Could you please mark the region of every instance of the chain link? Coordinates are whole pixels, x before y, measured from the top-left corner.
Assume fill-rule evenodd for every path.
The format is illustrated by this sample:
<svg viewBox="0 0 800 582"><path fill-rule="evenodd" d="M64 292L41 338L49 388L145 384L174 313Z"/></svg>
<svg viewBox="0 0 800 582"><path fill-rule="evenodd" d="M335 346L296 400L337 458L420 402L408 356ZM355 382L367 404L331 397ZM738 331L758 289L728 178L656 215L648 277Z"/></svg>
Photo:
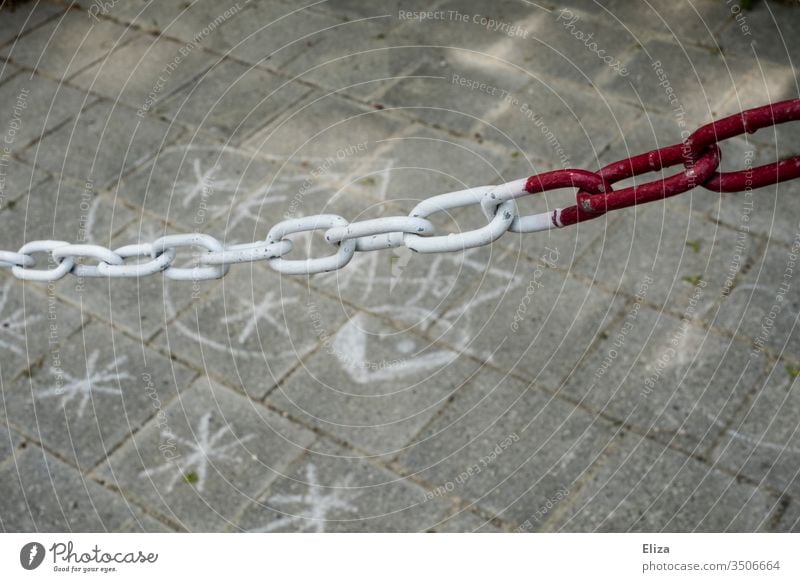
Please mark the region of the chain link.
<svg viewBox="0 0 800 582"><path fill-rule="evenodd" d="M286 220L272 227L264 241L225 245L210 235L199 233L166 235L150 243L128 245L112 250L99 245L77 244L54 240L31 241L15 252L0 250L0 268L10 268L16 278L34 281L55 281L69 274L81 277L137 278L163 272L169 279L197 281L224 277L232 264L265 260L270 267L281 273L307 275L337 270L348 264L356 252L367 252L404 246L419 253L454 252L490 244L507 232L528 233L564 227L595 218L608 212L681 194L698 186L717 192L732 192L761 187L800 177L800 156L734 172L717 172L721 160L720 141L800 118L800 99L793 99L748 110L708 124L695 131L684 142L614 162L595 172L578 169L566 169L543 173L500 185L479 187L438 195L420 202L408 215L371 219L350 223L342 216L327 214ZM439 235L429 218L434 214L472 205L478 205L487 219L487 225L469 231ZM577 188L576 205L533 215L519 216L515 201L524 196L540 193L559 188ZM337 249L333 254L317 258L287 259L294 246L289 235L324 230L325 241ZM612 186L619 181L681 164L684 170L667 178L616 190ZM186 247L201 248L194 266L176 267L177 249ZM54 266L48 269L36 268L35 254L49 253ZM132 259L149 259L133 264Z"/></svg>
<svg viewBox="0 0 800 582"><path fill-rule="evenodd" d="M113 252L124 259L133 258L150 257L150 261L143 263L114 265L102 262L97 265L98 273L102 276L112 278L138 278L147 276L167 270L176 256L176 251L173 247L168 249L163 253L156 253L152 244L147 243L122 246Z"/></svg>
<svg viewBox="0 0 800 582"><path fill-rule="evenodd" d="M61 246L51 250L51 255L56 263L59 263L66 258L71 258L75 260L82 258L94 259L110 265L121 265L124 261L123 257L104 247L98 245L80 244L70 244L72 245ZM71 272L78 277L103 277L96 266L85 265L76 262Z"/></svg>
<svg viewBox="0 0 800 582"><path fill-rule="evenodd" d="M47 240L31 241L23 246L18 251L18 255L25 255L31 260L29 266L20 266L16 265L12 266L12 274L19 279L23 280L40 281L52 281L60 279L73 270L75 263L74 257L67 257L57 262L58 264L51 269L34 269L35 259L31 254L45 252L52 252L53 250L63 246L68 246L71 244L64 241Z"/></svg>
<svg viewBox="0 0 800 582"><path fill-rule="evenodd" d="M283 274L314 274L336 270L346 265L354 256L356 245L355 238L338 243L338 249L335 254L320 258L311 258L302 260L277 258L269 259L269 266ZM317 215L313 216L287 220L277 224L270 229L267 238L267 243L278 243L284 240L285 236L298 233L348 226L348 221L339 215Z"/></svg>
<svg viewBox="0 0 800 582"><path fill-rule="evenodd" d="M435 236L425 237L415 234L404 234L403 239L404 244L413 251L425 253L463 251L472 248L489 244L496 240L506 232L517 215L514 203L510 200L500 204L497 211L486 226L466 232ZM419 203L409 215L416 218L426 218L432 214L475 204L480 205L483 197L497 187L491 186L484 186L435 196Z"/></svg>
<svg viewBox="0 0 800 582"><path fill-rule="evenodd" d="M225 250L221 242L209 235L198 233L167 235L159 238L152 243L152 251L156 254L161 254L170 249L175 250L182 247L202 247L211 252L221 252ZM221 278L228 272L229 268L227 264L204 266L200 265L192 267L176 267L171 264L164 271L165 276L173 280L185 280L189 281L210 280Z"/></svg>
<svg viewBox="0 0 800 582"><path fill-rule="evenodd" d="M32 267L36 261L30 255L7 251L0 251L0 268L4 267L7 268L15 266L24 267Z"/></svg>

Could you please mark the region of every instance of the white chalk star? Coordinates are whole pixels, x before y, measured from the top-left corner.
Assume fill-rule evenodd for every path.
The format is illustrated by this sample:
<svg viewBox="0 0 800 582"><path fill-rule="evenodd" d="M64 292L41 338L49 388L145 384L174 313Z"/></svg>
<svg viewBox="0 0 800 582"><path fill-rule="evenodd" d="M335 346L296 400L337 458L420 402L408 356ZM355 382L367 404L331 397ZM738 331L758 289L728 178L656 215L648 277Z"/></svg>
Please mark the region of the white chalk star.
<svg viewBox="0 0 800 582"><path fill-rule="evenodd" d="M193 481L197 490L202 492L206 482L208 469L211 460L233 460L240 463L242 459L238 457L231 457L228 452L256 436L251 434L236 439L226 444L219 443L223 436L232 431L228 425L221 427L211 435L210 428L212 413L208 412L201 417L196 429L197 440L184 439L168 431L164 431L164 437L176 441L188 449L188 454L184 454L176 460L168 462L156 467L144 471L140 474L147 477L159 474L174 472L167 485L167 492L172 491L176 483L181 479L189 480L189 475L193 473Z"/></svg>
<svg viewBox="0 0 800 582"><path fill-rule="evenodd" d="M306 465L306 479L308 486L307 493L300 495L288 495L278 494L269 498L268 503L287 506L300 506L300 513L296 515L286 516L270 522L262 528L254 531L263 532L271 532L292 524L300 523L300 530L311 528L321 533L325 531L325 523L330 512L339 509L350 512L354 512L358 510L344 498L351 481L350 475L336 482L333 489L326 493L319 483L316 468L312 463Z"/></svg>
<svg viewBox="0 0 800 582"><path fill-rule="evenodd" d="M267 292L262 300L257 304L238 298L241 309L237 312L226 315L221 320L224 325L240 322L246 322L237 339L240 343L244 343L252 334L256 330L258 322L262 319L268 322L275 330L284 335L288 335L285 323L275 316L273 312L281 310L287 305L297 303L297 298L280 297L273 292Z"/></svg>
<svg viewBox="0 0 800 582"><path fill-rule="evenodd" d="M62 410L71 401L80 396L80 401L77 412L78 418L82 417L88 402L92 399L93 393L99 393L121 395L121 389L114 387L122 379L132 379L131 375L124 371L119 371L119 366L125 364L128 356L122 356L110 362L103 369L96 369L100 351L94 350L86 360L86 375L81 377L75 377L59 368L51 368L51 373L66 380L66 385L58 385L39 392L35 397L40 398L46 398L60 396Z"/></svg>

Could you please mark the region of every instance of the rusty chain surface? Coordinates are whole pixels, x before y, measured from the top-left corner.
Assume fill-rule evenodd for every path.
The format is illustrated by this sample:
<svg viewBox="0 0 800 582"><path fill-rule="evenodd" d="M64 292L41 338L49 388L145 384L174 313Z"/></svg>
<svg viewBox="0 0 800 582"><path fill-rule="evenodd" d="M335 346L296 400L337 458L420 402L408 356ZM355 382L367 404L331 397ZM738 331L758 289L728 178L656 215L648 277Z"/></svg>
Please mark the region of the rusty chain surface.
<svg viewBox="0 0 800 582"><path fill-rule="evenodd" d="M167 235L149 243L129 245L112 250L98 245L68 243L63 241L43 240L29 242L16 251L0 251L0 267L10 268L14 276L23 280L54 281L70 274L80 277L138 278L162 272L170 279L196 281L224 277L232 264L265 260L279 273L308 275L340 269L349 263L355 253L405 246L419 253L452 252L490 244L508 231L526 233L565 227L596 218L608 212L681 194L699 186L718 193L744 191L800 177L800 156L734 172L717 173L721 158L718 143L726 139L800 118L800 99L793 99L744 111L700 127L683 142L611 163L596 172L577 169L566 169L548 172L500 185L479 187L435 196L421 202L406 216L387 217L350 223L341 216L325 214L287 220L272 226L263 242L225 245L210 235L198 233ZM468 205L480 205L487 218L487 225L471 231L438 235L428 217L434 213ZM567 187L577 188L576 205L535 215L519 216L514 200L524 196ZM325 239L336 249L333 254L320 258L288 259L293 247L289 235L324 229ZM684 168L670 177L616 190L612 186L622 180L678 165ZM176 266L177 250L183 246L203 249L192 266ZM35 254L49 253L49 268L37 268Z"/></svg>

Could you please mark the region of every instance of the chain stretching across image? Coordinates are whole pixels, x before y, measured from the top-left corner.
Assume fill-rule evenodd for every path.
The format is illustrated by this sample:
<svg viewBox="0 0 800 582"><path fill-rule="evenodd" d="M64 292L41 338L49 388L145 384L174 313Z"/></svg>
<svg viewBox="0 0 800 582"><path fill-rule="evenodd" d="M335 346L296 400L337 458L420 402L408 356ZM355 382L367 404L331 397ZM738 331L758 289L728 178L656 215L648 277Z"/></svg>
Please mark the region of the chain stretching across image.
<svg viewBox="0 0 800 582"><path fill-rule="evenodd" d="M15 252L0 250L0 267L10 268L14 276L23 280L55 281L70 273L79 277L142 277L162 272L170 279L194 281L224 277L232 264L264 260L279 273L305 275L337 270L347 265L356 253L406 246L413 251L427 253L459 251L490 244L506 232L529 233L564 227L595 218L608 212L677 195L699 186L715 192L738 192L790 180L800 176L800 156L736 172L716 172L722 158L717 143L729 138L800 118L800 99L793 99L748 110L703 126L690 135L684 142L614 162L595 172L577 169L566 169L548 172L496 186L484 186L435 196L419 203L408 216L386 217L350 223L341 216L325 214L287 220L272 227L263 241L226 246L210 235L197 233L168 235L149 243L129 245L112 250L98 245L42 240L29 242ZM474 204L480 205L487 218L487 225L471 231L436 236L434 226L428 219L433 213ZM578 188L576 205L535 215L519 216L514 200L527 195L568 187ZM325 240L336 248L336 253L321 258L289 259L293 244L287 237L293 234L325 229ZM668 178L617 190L611 187L619 181L680 164L685 169ZM206 250L192 267L175 267L177 251L180 247L198 247ZM50 253L55 265L48 269L36 269L36 253Z"/></svg>

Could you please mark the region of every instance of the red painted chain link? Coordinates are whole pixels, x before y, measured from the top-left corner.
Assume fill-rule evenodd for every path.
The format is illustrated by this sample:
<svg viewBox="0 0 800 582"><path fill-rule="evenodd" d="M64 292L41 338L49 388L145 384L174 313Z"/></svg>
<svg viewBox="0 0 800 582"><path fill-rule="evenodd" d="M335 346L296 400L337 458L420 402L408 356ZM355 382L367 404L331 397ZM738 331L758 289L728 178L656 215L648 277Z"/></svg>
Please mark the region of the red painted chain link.
<svg viewBox="0 0 800 582"><path fill-rule="evenodd" d="M558 170L532 176L526 180L525 190L530 193L537 193L552 189L567 187L579 188L576 198L577 205L553 212L552 221L555 226L562 227L598 217L607 212L677 195L699 186L717 192L736 192L766 186L800 177L800 155L777 162L733 172L717 173L721 158L718 142L746 133L753 133L762 128L800 119L800 98L785 101L747 110L700 127L683 142L611 163L596 172L574 169ZM684 170L667 178L616 190L612 186L619 181L681 164Z"/></svg>
<svg viewBox="0 0 800 582"><path fill-rule="evenodd" d="M686 144L693 159L709 145L745 133L753 133L762 128L800 119L800 99L794 99L748 110L743 112L706 125L695 131L687 140ZM800 155L785 160L737 172L714 173L708 182L703 183L704 187L717 192L732 192L741 191L748 187L756 188L800 177Z"/></svg>

